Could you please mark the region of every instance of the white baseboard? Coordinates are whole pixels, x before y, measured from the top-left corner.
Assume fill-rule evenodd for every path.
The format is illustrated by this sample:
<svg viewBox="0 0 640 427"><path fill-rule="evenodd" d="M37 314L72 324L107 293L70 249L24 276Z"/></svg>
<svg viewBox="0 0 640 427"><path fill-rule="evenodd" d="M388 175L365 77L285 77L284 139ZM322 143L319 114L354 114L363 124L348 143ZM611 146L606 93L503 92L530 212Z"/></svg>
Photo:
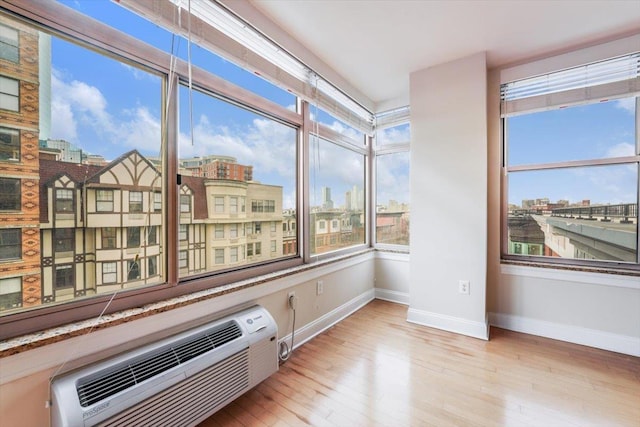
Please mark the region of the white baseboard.
<svg viewBox="0 0 640 427"><path fill-rule="evenodd" d="M401 304L408 305L410 301L408 293L390 290L379 288L375 288L375 298L383 300Z"/></svg>
<svg viewBox="0 0 640 427"><path fill-rule="evenodd" d="M467 319L461 318L410 308L408 311L407 321L425 326L432 327L484 340L488 340L489 330L487 321L483 322L472 321Z"/></svg>
<svg viewBox="0 0 640 427"><path fill-rule="evenodd" d="M569 325L512 315L499 313L489 313L490 324L497 327L510 330L564 341L630 355L640 357L640 338L617 334L610 333L592 329Z"/></svg>
<svg viewBox="0 0 640 427"><path fill-rule="evenodd" d="M367 304L375 298L374 288L369 290L322 316L314 321L295 330L294 345L294 349L302 345L316 336L355 312ZM279 342L285 341L289 344L291 340L291 333L279 339Z"/></svg>

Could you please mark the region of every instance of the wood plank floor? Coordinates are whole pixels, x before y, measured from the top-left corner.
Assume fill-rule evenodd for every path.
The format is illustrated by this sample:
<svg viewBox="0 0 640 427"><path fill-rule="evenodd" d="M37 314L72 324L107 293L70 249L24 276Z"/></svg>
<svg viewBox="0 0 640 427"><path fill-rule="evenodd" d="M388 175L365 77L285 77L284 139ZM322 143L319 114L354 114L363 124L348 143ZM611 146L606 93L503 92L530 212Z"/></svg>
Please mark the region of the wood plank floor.
<svg viewBox="0 0 640 427"><path fill-rule="evenodd" d="M539 426L549 427L596 426L608 427L619 426L640 427L640 358L628 356L514 332L492 328L489 342L406 323L406 306L375 300L365 307L296 350L278 372L202 423L201 427L226 426Z"/></svg>

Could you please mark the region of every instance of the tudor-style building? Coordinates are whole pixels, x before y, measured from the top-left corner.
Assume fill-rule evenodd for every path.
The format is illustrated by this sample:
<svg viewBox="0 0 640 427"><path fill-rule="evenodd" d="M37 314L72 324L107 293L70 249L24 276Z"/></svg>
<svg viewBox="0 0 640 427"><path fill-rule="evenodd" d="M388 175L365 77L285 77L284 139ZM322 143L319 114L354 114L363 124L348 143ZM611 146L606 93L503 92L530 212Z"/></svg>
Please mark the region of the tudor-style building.
<svg viewBox="0 0 640 427"><path fill-rule="evenodd" d="M105 166L72 163L42 158L40 164L40 225L42 261L41 266L43 304L160 282L163 278L164 264L164 239L161 176L155 166L134 149ZM178 262L181 278L283 257L283 240L282 187L247 181L182 176L179 193L180 203L180 219L178 233Z"/></svg>

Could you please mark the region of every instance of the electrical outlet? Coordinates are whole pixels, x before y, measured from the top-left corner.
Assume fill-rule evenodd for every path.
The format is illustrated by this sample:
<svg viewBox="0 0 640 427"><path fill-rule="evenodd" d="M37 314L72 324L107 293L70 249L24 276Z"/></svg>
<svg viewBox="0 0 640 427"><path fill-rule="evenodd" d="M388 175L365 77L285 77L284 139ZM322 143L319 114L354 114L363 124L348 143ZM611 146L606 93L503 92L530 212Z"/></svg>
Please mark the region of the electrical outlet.
<svg viewBox="0 0 640 427"><path fill-rule="evenodd" d="M470 295L470 282L467 280L459 280L459 293L461 294Z"/></svg>
<svg viewBox="0 0 640 427"><path fill-rule="evenodd" d="M322 280L318 280L316 284L316 294L319 295L323 294L323 282Z"/></svg>
<svg viewBox="0 0 640 427"><path fill-rule="evenodd" d="M288 293L287 300L287 305L288 305L290 309L294 309L295 311L297 304L297 298L294 291L292 291Z"/></svg>

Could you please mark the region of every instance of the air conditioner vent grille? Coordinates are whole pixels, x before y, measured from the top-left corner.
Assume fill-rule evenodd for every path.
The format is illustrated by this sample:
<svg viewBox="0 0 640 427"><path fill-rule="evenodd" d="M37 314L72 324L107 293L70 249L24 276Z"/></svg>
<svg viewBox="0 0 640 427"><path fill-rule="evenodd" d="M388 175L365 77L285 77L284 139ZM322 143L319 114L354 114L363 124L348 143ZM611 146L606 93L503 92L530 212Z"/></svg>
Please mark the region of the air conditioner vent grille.
<svg viewBox="0 0 640 427"><path fill-rule="evenodd" d="M235 321L230 321L196 335L143 355L129 362L124 363L114 369L106 369L98 372L94 375L79 380L76 388L81 406L86 407L107 398L190 360L236 339L242 336L242 332Z"/></svg>

